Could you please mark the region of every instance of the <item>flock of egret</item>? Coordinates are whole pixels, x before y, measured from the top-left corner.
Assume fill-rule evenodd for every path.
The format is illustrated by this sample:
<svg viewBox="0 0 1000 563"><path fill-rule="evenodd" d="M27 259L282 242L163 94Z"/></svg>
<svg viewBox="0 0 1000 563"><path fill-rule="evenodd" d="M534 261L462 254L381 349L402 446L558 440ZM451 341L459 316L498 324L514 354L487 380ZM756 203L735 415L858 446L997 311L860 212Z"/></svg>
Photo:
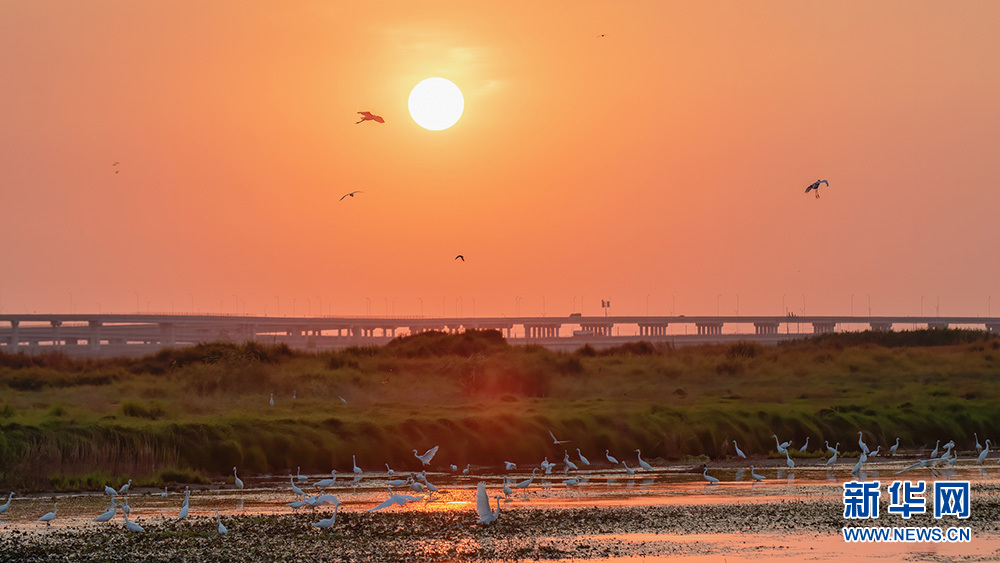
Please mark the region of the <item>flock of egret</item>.
<svg viewBox="0 0 1000 563"><path fill-rule="evenodd" d="M316 522L311 527L326 529L334 525L341 500L323 490L336 484L338 477L336 469L331 471L331 477L318 480L310 485L319 491L310 497L298 484L307 479L298 468L294 475L288 474L291 491L300 499L285 505L296 510L304 506L316 508L329 504L334 506L333 514ZM479 523L486 525L498 520L500 512L500 500L513 494L515 490L526 490L532 485L539 472L550 475L558 463L550 462L546 456L538 467L532 467L530 476L518 482L512 482L505 475L502 485L502 494L493 496L497 501L496 510L492 510L485 482L477 484L476 507ZM424 499L426 497L394 492L392 488L407 488L416 493L436 494L440 490L428 480L426 470L412 473L405 479L394 477L395 471L385 463L389 497L367 511L371 512ZM132 483L131 479L117 490L105 485L104 492L111 498L106 510L91 521L99 523L110 523L121 508L127 530L136 533L145 532L142 527L129 519L128 492ZM939 439L928 459L920 459L895 473L899 474L916 469L955 465L959 458L954 440L950 440L942 446ZM578 462L571 459L567 447L562 458L565 486L574 487L587 479L571 477L569 473L591 465L591 461L576 447ZM630 468L624 459L620 461L606 448L604 457L613 468L619 466L628 475L634 475L636 471L654 471L654 467L641 457L641 449L635 449L637 465ZM858 431L859 458L851 471L852 476L857 476L869 460L880 454L881 444L872 450L864 440L864 431ZM792 441L781 441L776 434L772 434L778 454L785 456L788 470L795 469L795 464L791 457ZM984 446L979 443L978 435L974 434L976 452L975 464L982 464L988 457L992 443L988 438ZM434 446L422 454L414 448L413 454L423 467L428 467L439 450L439 446ZM833 465L840 455L840 442L832 446L824 440L824 449L831 455L824 465ZM186 519L189 512L190 489L186 489L178 520ZM58 514L58 502L51 511L41 516L37 521L51 524ZM352 455L353 483L362 480L363 471L357 464L356 456ZM701 475L709 485L717 485L721 480L708 474L709 468L705 463ZM758 473L755 465L749 465L752 482L764 481L766 477ZM235 489L244 489L244 481L238 477L237 467L232 468ZM227 530L216 507L217 530L219 534L226 534ZM6 503L0 505L0 516L8 511L15 494L11 491ZM732 443L737 459L749 459L734 439ZM897 437L895 443L888 448L888 456L896 456L901 441ZM550 429L549 434L555 446L566 444L569 440L559 440ZM506 471L515 471L518 464L505 460L504 465ZM797 452L808 453L809 443L808 437ZM471 466L467 464L462 473L467 475ZM458 466L451 464L451 472L458 472ZM160 496L167 496L166 488ZM427 497L428 502L435 499Z"/></svg>

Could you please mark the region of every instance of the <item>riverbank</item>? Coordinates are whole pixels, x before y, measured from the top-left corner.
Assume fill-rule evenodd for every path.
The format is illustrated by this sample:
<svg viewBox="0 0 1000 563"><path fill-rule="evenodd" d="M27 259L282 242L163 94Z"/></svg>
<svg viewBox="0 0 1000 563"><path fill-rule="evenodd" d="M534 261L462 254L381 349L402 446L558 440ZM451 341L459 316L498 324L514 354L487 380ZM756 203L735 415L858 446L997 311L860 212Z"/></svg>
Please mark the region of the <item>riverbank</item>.
<svg viewBox="0 0 1000 563"><path fill-rule="evenodd" d="M412 451L442 446L434 464L495 466L507 461L536 464L545 456L556 463L578 447L586 456L626 455L638 448L651 460L723 460L735 457L734 439L752 458L778 458L772 433L792 442L792 459L817 459L827 454L816 447L840 442L843 457L853 455L860 430L869 446L887 449L899 437L903 449L918 451L952 440L964 451L1000 433L1000 338L984 333L944 330L897 334L868 333L835 335L770 348L748 343L671 350L641 344L600 352L585 348L571 354L508 346L497 333L427 334L398 339L388 346L312 355L258 345L209 344L138 359L78 361L58 356L36 358L17 355L0 358L0 488L24 492L88 490L127 482L153 487L205 482L230 474L234 465L246 476L295 472L351 471L351 467L420 469ZM549 431L569 443L566 448L553 444ZM796 451L809 438L809 452Z"/></svg>

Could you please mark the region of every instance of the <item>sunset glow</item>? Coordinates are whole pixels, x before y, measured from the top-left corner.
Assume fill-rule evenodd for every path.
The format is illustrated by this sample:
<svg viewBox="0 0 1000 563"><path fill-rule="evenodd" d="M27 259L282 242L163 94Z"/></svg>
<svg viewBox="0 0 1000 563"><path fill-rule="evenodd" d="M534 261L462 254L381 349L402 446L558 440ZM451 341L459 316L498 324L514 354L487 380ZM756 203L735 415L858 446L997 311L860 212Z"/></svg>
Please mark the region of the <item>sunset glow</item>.
<svg viewBox="0 0 1000 563"><path fill-rule="evenodd" d="M995 258L1000 162L994 155L1000 120L998 2L971 2L960 8L932 1L749 2L379 3L376 18L367 3L128 2L41 1L0 3L0 109L4 146L0 153L2 220L0 312L152 312L288 315L514 315L601 314L601 300L613 302L612 314L849 314L900 314L985 315L1000 312L1000 262ZM428 77L446 77L461 88L466 109L455 127L433 134L412 122L407 101L412 87ZM383 116L385 123L357 123L360 110ZM818 179L827 179L819 199L803 190Z"/></svg>

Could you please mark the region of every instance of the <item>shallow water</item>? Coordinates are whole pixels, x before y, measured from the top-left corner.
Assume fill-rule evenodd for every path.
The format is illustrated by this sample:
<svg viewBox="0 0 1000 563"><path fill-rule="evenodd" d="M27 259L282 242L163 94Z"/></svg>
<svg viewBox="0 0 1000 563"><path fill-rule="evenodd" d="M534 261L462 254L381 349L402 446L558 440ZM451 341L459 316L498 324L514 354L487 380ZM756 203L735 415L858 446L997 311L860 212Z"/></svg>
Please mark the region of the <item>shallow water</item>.
<svg viewBox="0 0 1000 563"><path fill-rule="evenodd" d="M513 495L501 501L501 511L586 508L603 510L665 506L760 505L764 513L768 505L786 503L817 504L842 526L856 523L842 518L842 483L852 480L850 462L829 470L824 466L801 466L790 472L783 467L756 467L756 472L767 477L763 482L752 481L748 468L720 465L709 472L721 482L711 485L701 477L700 466L668 466L630 476L619 470L598 469L537 476L528 489L515 489ZM789 529L778 531L779 524L762 516L759 533L704 533L695 525L690 533L668 534L633 533L628 530L570 538L553 536L539 541L550 541L564 553L581 553L581 558L568 557L560 561L664 561L681 557L685 562L788 560L888 561L955 560L971 557L1000 558L1000 534L975 532L971 543L935 544L850 544L828 530ZM233 516L315 514L315 521L330 516L334 507L292 509L285 504L296 500L287 476L242 476L247 486L243 491L221 484L192 491L189 518L214 517L217 507L224 523ZM0 520L0 533L52 534L58 531L101 526L122 527L124 523L120 510L110 524L94 524L91 519L105 510L109 498L98 492L18 497ZM504 476L517 483L532 476L528 471L481 470L469 475L447 472L429 472L426 477L442 491L434 496L400 487L394 491L425 498L405 505L388 507L385 512L423 512L474 511L476 483L486 481L490 496L500 495ZM972 483L973 509L980 500L1000 498L1000 470L994 465L976 466L966 462L940 473L922 469L896 475L910 460L872 463L862 479L882 481L883 500L887 497L886 484L894 480L968 480ZM384 473L366 473L356 482L351 476L326 489L343 503L339 513L364 512L388 498L387 481L410 473L397 471L393 478ZM132 510L129 518L145 526L176 520L184 492L174 490L164 499L159 491L133 490L128 500ZM310 495L320 491L306 485L330 475L314 475L295 483ZM59 514L49 526L36 519L52 510L53 501L59 501ZM881 526L901 526L911 524L896 517L875 523ZM589 557L592 544L612 553L612 557ZM563 483L568 476L582 480L577 486ZM968 525L953 519L939 526Z"/></svg>

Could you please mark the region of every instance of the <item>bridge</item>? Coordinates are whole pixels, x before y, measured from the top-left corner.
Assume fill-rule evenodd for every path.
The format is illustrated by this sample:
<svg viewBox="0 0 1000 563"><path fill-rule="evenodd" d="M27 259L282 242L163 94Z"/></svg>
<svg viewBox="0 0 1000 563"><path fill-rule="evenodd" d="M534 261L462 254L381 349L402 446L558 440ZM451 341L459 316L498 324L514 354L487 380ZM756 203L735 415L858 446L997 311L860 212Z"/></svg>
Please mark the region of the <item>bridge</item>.
<svg viewBox="0 0 1000 563"><path fill-rule="evenodd" d="M961 327L1000 333L1000 317L880 316L583 316L579 314L557 317L467 317L445 318L411 317L292 317L150 314L0 314L0 351L8 353L58 351L77 357L141 356L168 347L178 347L213 341L284 344L299 350L335 350L353 346L381 345L398 336L433 331L459 333L468 330L498 329L512 345L535 344L551 349L571 351L588 344L598 349L632 342L645 341L678 346L746 340L771 345L783 340L842 331L911 329Z"/></svg>

